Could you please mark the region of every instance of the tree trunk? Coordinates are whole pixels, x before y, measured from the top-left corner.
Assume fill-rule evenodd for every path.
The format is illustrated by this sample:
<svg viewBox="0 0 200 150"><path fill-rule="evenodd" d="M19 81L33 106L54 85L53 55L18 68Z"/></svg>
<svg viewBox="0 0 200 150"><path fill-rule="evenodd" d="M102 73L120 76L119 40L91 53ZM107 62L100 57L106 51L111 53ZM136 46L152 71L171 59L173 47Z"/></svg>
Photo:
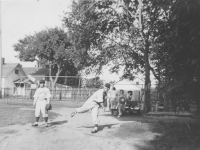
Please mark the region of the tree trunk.
<svg viewBox="0 0 200 150"><path fill-rule="evenodd" d="M51 65L52 67L51 62L50 60L49 63L49 78L51 82L50 86L51 84L51 90L53 90L53 85L52 87L53 83L53 79L51 75L52 75L52 70Z"/></svg>
<svg viewBox="0 0 200 150"><path fill-rule="evenodd" d="M200 116L200 102L198 98L196 102L197 106L197 115Z"/></svg>
<svg viewBox="0 0 200 150"><path fill-rule="evenodd" d="M144 93L145 105L144 109L145 107L144 111L145 109L145 113L147 113L151 110L150 99L150 88L151 84L150 77L150 72L149 57L149 51L148 42L144 42L146 43L144 51L145 68L145 84Z"/></svg>
<svg viewBox="0 0 200 150"><path fill-rule="evenodd" d="M50 69L49 74L51 82L51 89L54 90L55 86L55 85L57 82L59 76L62 70L63 69L61 69L59 64L57 64L58 69L56 75L55 79L52 79L54 78L50 75L52 75L51 66L51 62L48 64L50 64L49 68L50 66L49 71Z"/></svg>
<svg viewBox="0 0 200 150"><path fill-rule="evenodd" d="M158 103L162 103L163 101L163 91L162 93L160 89L161 83L161 75L160 64L160 60L159 58L158 65L158 83L157 87L158 91L157 89L158 98L157 101Z"/></svg>
<svg viewBox="0 0 200 150"><path fill-rule="evenodd" d="M163 94L164 104L164 111L168 112L169 110L169 100L166 93Z"/></svg>

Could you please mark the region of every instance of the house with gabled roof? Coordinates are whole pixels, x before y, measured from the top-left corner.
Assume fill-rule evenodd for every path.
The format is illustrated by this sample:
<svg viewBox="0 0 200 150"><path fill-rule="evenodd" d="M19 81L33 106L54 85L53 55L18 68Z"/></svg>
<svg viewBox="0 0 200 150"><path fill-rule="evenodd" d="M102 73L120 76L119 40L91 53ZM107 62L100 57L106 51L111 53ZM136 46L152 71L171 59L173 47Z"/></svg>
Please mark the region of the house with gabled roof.
<svg viewBox="0 0 200 150"><path fill-rule="evenodd" d="M37 86L37 82L38 84L39 80L43 79L45 80L49 73L49 70L46 68L30 67L23 67L23 69L27 76L33 83L31 86L31 89L35 89Z"/></svg>
<svg viewBox="0 0 200 150"><path fill-rule="evenodd" d="M22 67L19 63L4 63L4 61L3 60L2 67L2 95L3 97L7 95L25 95L25 90L26 86L30 86L29 85L28 83L31 81L27 80L26 75Z"/></svg>

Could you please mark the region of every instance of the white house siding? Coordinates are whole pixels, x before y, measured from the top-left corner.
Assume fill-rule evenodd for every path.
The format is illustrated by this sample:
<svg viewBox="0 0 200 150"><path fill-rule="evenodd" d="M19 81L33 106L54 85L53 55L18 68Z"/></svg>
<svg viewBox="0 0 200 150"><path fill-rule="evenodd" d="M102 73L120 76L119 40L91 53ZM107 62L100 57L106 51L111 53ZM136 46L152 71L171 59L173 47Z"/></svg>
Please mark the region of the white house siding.
<svg viewBox="0 0 200 150"><path fill-rule="evenodd" d="M9 88L9 95L13 95L15 94L14 91L14 87L16 87L14 83L12 82L18 79L21 79L21 77L25 77L26 75L20 66L19 65L14 69L6 76L4 85L4 89ZM17 94L21 95L24 95L25 93L25 89L24 89L25 87L21 88L20 89L19 87L18 92L21 92ZM15 74L15 69L18 69L19 70L18 74Z"/></svg>
<svg viewBox="0 0 200 150"><path fill-rule="evenodd" d="M2 92L1 90L3 98L5 94L4 95L5 92L4 87L5 89L4 84L5 86L5 79L6 78L2 77Z"/></svg>

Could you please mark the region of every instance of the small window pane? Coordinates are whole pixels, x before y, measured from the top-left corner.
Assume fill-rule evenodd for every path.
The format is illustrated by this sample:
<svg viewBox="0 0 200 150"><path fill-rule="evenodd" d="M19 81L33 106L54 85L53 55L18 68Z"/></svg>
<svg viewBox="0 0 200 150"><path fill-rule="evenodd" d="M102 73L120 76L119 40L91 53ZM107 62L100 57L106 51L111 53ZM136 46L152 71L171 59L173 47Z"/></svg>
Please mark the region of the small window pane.
<svg viewBox="0 0 200 150"><path fill-rule="evenodd" d="M15 69L15 74L19 74L19 70Z"/></svg>

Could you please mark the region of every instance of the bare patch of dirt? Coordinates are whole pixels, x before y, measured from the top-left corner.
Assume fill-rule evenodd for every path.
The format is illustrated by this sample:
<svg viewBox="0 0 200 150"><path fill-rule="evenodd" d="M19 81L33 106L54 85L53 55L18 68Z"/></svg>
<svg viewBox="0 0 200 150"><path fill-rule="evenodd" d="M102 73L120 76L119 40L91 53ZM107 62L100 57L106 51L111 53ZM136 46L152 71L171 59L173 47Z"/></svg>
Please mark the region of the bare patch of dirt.
<svg viewBox="0 0 200 150"><path fill-rule="evenodd" d="M53 119L49 122L50 126L47 129L41 121L38 127L31 127L31 123L24 125L14 125L0 128L0 148L8 150L21 150L25 149L34 150L40 149L45 150L49 149L54 150L66 149L81 150L85 149L90 150L108 150L119 150L123 149L130 150L137 149L137 145L145 145L145 142L154 138L157 133L151 133L148 129L148 125L138 122L134 121L134 116L130 116L126 117L128 121L123 121L114 116L111 116L109 112L105 113L101 112L99 128L99 132L95 134L92 134L91 131L93 128L91 115L90 113L78 114L71 118L69 117L70 113L74 110L71 108L59 108L51 111L60 115Z"/></svg>

